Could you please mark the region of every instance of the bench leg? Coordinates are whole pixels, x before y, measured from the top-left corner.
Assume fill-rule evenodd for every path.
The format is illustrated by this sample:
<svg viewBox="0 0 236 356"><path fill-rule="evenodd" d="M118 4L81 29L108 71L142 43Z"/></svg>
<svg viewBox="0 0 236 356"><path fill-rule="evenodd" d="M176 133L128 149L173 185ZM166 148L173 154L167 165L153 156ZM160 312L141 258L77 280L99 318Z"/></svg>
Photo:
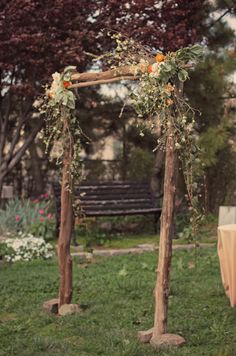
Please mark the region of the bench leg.
<svg viewBox="0 0 236 356"><path fill-rule="evenodd" d="M160 218L160 213L158 212L159 213L155 213L154 216L154 233L157 234L157 224Z"/></svg>
<svg viewBox="0 0 236 356"><path fill-rule="evenodd" d="M72 241L72 245L74 246L78 246L78 244L76 240L76 238L75 229L73 228L72 236L72 240L70 241Z"/></svg>

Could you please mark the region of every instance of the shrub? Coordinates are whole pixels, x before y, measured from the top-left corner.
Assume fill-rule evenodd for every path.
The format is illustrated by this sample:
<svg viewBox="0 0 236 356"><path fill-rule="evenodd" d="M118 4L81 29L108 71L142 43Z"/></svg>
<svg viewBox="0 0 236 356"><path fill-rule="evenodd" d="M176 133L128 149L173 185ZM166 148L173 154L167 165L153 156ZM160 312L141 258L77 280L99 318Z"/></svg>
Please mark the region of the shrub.
<svg viewBox="0 0 236 356"><path fill-rule="evenodd" d="M151 178L149 177L151 176L154 164L154 154L145 149L142 149L138 147L132 150L129 157L129 164L127 168L128 172L128 178L129 180L142 181L146 181Z"/></svg>
<svg viewBox="0 0 236 356"><path fill-rule="evenodd" d="M39 236L48 239L52 238L55 234L55 220L53 214L51 213L50 202L47 195L43 195L38 199L32 201L28 199L23 200L19 200L18 198L10 200L7 204L4 210L0 210L0 234L9 234L14 235L18 234L20 230L24 233L30 233L35 236Z"/></svg>
<svg viewBox="0 0 236 356"><path fill-rule="evenodd" d="M45 242L44 238L37 238L30 234L23 234L18 238L10 238L5 240L4 242L0 243L0 253L3 258L8 262L25 261L29 261L33 259L40 258L48 259L48 258L52 257L53 253L52 254L53 248L51 244Z"/></svg>

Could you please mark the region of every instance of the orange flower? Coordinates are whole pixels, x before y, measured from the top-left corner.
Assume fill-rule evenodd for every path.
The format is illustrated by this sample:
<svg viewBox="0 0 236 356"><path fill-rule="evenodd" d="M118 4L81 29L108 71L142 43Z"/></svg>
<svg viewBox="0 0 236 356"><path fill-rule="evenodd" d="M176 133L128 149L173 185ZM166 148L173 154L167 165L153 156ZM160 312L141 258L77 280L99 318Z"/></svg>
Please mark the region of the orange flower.
<svg viewBox="0 0 236 356"><path fill-rule="evenodd" d="M63 84L64 88L68 88L71 84L71 82L67 81L63 81Z"/></svg>
<svg viewBox="0 0 236 356"><path fill-rule="evenodd" d="M156 62L161 62L165 60L166 56L160 53L158 53L155 58Z"/></svg>
<svg viewBox="0 0 236 356"><path fill-rule="evenodd" d="M149 65L147 68L148 73L152 73L153 71L152 65Z"/></svg>
<svg viewBox="0 0 236 356"><path fill-rule="evenodd" d="M173 100L169 99L168 98L166 102L168 106L172 105L173 104Z"/></svg>
<svg viewBox="0 0 236 356"><path fill-rule="evenodd" d="M174 91L174 86L173 86L169 83L165 85L165 91L168 93L172 93L170 92Z"/></svg>

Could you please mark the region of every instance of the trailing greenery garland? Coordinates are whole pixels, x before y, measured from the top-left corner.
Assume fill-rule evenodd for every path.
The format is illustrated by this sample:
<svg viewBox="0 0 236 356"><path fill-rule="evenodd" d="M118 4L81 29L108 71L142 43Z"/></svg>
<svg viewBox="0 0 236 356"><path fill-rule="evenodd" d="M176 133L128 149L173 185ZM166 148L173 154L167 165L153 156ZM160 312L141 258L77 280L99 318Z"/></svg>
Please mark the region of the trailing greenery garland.
<svg viewBox="0 0 236 356"><path fill-rule="evenodd" d="M178 82L185 82L189 77L188 70L203 56L203 48L199 45L195 45L164 54L160 52L154 54L151 49L125 37L118 33L110 34L116 43L116 50L111 54L106 55L111 66L119 70L119 67L126 65L131 65L134 71L139 77L139 84L131 94L132 104L142 121L141 136L146 129L155 132L162 132L155 148L165 150L169 126L173 124L176 151L177 151L186 185L187 193L187 198L192 215L191 219L192 227L192 235L196 236L197 227L203 215L200 206L198 197L200 188L198 182L198 178L194 167L199 160L199 150L196 139L195 122L195 110L189 106L187 99L179 92L179 87Z"/></svg>
<svg viewBox="0 0 236 356"><path fill-rule="evenodd" d="M75 107L76 99L73 91L67 89L71 84L71 74L75 71L76 67L72 66L67 66L62 74L56 72L52 75L53 81L50 87L46 86L45 91L40 110L45 116L44 142L46 146L46 153L50 152L50 158L56 160L56 164L61 168L65 149L69 143L70 149L73 154L72 164L70 167L70 173L72 180L81 178L81 165L80 161L81 145L81 139L82 133L78 119L75 114Z"/></svg>

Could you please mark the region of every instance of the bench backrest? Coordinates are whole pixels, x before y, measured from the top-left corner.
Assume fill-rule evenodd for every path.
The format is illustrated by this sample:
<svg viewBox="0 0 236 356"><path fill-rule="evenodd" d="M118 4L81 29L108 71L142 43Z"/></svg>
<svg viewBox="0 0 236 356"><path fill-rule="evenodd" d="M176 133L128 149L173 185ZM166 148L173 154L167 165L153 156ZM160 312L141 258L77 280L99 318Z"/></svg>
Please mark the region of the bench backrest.
<svg viewBox="0 0 236 356"><path fill-rule="evenodd" d="M153 199L148 183L126 182L102 182L104 183L90 184L83 184L75 187L74 196L80 200L83 213L88 216L96 216L123 215L140 213L143 211L144 213L153 212L158 206L158 202ZM54 184L53 187L57 202L57 207L60 206L60 184Z"/></svg>

